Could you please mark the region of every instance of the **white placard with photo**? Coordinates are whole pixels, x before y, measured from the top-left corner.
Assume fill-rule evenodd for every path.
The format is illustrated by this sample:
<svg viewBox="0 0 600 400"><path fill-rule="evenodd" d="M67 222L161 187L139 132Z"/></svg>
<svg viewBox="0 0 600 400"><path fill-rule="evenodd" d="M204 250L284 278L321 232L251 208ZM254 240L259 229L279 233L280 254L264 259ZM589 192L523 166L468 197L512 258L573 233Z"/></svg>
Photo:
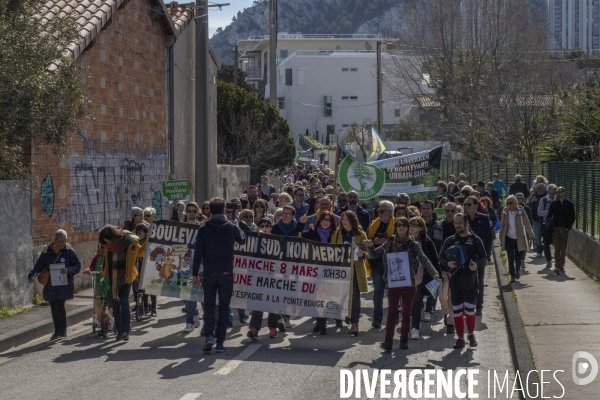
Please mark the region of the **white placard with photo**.
<svg viewBox="0 0 600 400"><path fill-rule="evenodd" d="M67 274L61 274L61 270L65 268L65 264L50 264L49 267L51 282L51 286L61 286L68 285Z"/></svg>
<svg viewBox="0 0 600 400"><path fill-rule="evenodd" d="M400 252L396 253L390 253L386 255L388 267L388 288L407 287L412 286L412 282L410 272L410 266L408 256L408 252Z"/></svg>

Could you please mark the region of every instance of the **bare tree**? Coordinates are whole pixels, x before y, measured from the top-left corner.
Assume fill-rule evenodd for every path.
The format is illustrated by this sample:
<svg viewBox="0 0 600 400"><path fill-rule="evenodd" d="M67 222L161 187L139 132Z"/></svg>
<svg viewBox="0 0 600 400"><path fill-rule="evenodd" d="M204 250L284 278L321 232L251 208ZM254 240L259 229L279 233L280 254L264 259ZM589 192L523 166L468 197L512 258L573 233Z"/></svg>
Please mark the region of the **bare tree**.
<svg viewBox="0 0 600 400"><path fill-rule="evenodd" d="M359 149L363 158L363 162L367 160L367 152L371 151L372 143L371 126L372 128L373 123L370 119L366 119L361 123L353 123L348 127L344 129L344 136L340 144L350 147L357 146Z"/></svg>
<svg viewBox="0 0 600 400"><path fill-rule="evenodd" d="M534 154L530 149L545 141L556 130L550 129L548 115L552 113L553 102L549 101L558 85L559 67L546 51L545 30L530 14L526 0L430 0L413 2L407 6L406 27L407 36L402 43L404 57L390 57L387 71L393 78L388 82L397 82L390 89L421 103L425 101L438 107L440 112L440 127L455 148L470 158L505 160L510 157L533 160Z"/></svg>

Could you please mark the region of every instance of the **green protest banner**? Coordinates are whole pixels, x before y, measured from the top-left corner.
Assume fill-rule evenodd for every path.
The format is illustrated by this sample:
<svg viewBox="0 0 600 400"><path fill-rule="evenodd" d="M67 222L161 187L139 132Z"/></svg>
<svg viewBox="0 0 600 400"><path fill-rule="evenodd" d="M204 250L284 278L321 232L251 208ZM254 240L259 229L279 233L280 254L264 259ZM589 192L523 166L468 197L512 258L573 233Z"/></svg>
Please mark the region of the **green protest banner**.
<svg viewBox="0 0 600 400"><path fill-rule="evenodd" d="M181 200L189 200L189 196L190 192L189 187L189 180L172 180L168 181L162 181L162 191L163 197L166 201Z"/></svg>
<svg viewBox="0 0 600 400"><path fill-rule="evenodd" d="M435 213L437 216L437 220L440 221L444 220L445 218L445 209L443 208L437 208L435 209Z"/></svg>

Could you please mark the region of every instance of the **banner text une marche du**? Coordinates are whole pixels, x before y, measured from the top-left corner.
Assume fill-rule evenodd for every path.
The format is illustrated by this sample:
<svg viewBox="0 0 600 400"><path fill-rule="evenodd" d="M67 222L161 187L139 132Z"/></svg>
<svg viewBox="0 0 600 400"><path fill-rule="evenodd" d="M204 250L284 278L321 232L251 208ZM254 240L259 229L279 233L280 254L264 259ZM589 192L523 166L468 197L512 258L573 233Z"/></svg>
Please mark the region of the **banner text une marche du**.
<svg viewBox="0 0 600 400"><path fill-rule="evenodd" d="M234 252L234 286L231 307L298 316L342 318L346 315L350 283L351 247L347 245L324 244L300 238L246 232L246 244L241 246L236 244ZM198 227L184 223L160 220L153 225L148 244L141 281L146 293L189 300L203 301L203 289L195 289L187 284L191 276L195 239Z"/></svg>

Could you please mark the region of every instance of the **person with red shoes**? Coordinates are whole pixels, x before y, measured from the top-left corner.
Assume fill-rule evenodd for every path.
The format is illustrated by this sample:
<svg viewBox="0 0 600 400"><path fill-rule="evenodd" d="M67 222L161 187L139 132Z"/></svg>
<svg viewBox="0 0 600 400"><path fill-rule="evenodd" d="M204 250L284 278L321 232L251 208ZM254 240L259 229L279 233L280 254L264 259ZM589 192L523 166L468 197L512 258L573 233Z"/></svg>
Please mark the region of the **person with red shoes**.
<svg viewBox="0 0 600 400"><path fill-rule="evenodd" d="M448 268L450 277L450 287L455 329L458 339L453 348L460 349L465 347L464 333L465 329L465 318L468 334L469 346L476 348L477 344L474 333L476 322L475 310L479 291L478 269L486 264L486 252L481 239L470 230L468 215L459 213L454 216L454 223L456 234L447 238L440 253L439 261L442 266Z"/></svg>

